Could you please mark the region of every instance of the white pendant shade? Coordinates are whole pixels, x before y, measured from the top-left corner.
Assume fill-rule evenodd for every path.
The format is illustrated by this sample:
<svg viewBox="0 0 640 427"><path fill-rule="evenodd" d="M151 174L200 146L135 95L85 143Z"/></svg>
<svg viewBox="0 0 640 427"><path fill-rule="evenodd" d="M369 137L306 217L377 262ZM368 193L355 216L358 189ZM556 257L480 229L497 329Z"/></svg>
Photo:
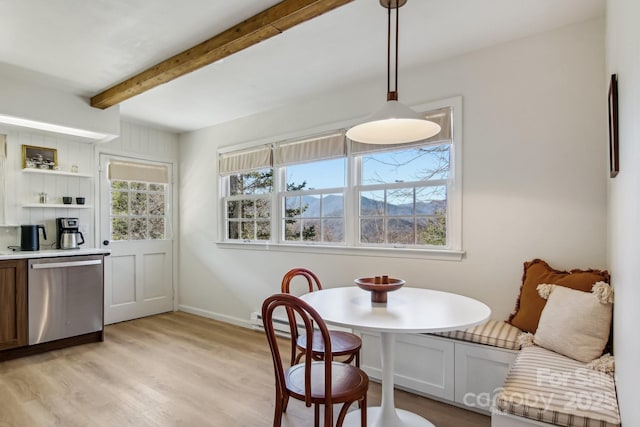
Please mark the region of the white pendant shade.
<svg viewBox="0 0 640 427"><path fill-rule="evenodd" d="M426 120L417 113L408 107L395 100L390 100L379 110L370 116L366 122L355 126L349 129L345 135L350 139L357 142L372 144L395 144L415 142L429 138L439 133L441 129L440 125L430 121Z"/></svg>

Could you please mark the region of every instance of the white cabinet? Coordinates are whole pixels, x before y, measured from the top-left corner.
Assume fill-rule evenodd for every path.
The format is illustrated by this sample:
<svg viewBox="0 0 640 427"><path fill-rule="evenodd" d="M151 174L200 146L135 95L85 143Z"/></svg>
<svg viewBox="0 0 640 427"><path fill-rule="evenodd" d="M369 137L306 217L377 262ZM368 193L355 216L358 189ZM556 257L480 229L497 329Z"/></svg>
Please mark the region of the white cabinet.
<svg viewBox="0 0 640 427"><path fill-rule="evenodd" d="M450 402L480 412L489 413L492 399L502 385L511 364L515 359L517 351L504 349L423 334L397 334L396 339L394 379L395 384L404 389ZM361 361L361 367L371 378L381 380L380 362L380 341L378 333L361 332L363 343Z"/></svg>
<svg viewBox="0 0 640 427"><path fill-rule="evenodd" d="M515 359L518 352L514 350L509 350L478 344L455 341L455 401L471 408L490 411L493 399L497 396L503 384L509 369Z"/></svg>

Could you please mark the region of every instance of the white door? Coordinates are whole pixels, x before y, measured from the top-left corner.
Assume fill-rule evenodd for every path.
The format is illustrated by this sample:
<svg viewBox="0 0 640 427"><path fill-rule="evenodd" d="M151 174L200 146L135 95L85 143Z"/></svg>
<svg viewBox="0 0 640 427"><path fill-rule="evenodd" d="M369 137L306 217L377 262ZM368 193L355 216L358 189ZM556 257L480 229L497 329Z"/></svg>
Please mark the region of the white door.
<svg viewBox="0 0 640 427"><path fill-rule="evenodd" d="M103 248L111 248L111 255L105 258L105 325L173 310L173 242L171 206L172 208L172 164L155 162L110 155L100 154L100 239Z"/></svg>

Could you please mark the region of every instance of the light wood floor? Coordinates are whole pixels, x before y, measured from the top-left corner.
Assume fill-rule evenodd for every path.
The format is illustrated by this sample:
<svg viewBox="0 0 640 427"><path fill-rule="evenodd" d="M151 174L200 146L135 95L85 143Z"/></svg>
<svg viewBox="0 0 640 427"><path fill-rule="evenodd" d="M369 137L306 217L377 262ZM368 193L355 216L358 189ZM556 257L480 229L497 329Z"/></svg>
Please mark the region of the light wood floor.
<svg viewBox="0 0 640 427"><path fill-rule="evenodd" d="M88 344L35 356L0 363L0 427L91 426L182 426L267 427L272 425L273 407L273 368L268 346L262 333L183 313L170 313L106 326L104 343ZM396 406L423 415L439 427L490 426L488 417L396 390ZM303 403L291 400L282 427L311 426L313 418L312 408L306 408ZM369 393L369 405L380 405L380 385L372 382Z"/></svg>

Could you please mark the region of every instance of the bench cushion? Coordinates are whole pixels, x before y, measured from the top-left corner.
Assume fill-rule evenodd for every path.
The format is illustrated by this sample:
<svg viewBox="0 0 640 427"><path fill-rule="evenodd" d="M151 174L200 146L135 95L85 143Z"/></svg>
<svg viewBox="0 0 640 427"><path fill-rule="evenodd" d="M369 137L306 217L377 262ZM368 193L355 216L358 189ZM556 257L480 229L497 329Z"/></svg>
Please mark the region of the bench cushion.
<svg viewBox="0 0 640 427"><path fill-rule="evenodd" d="M576 427L620 427L620 421L614 381L612 375L588 369L585 364L537 346L522 348L508 374L502 390L496 399L495 405L497 409L503 412L559 426Z"/></svg>
<svg viewBox="0 0 640 427"><path fill-rule="evenodd" d="M488 345L513 350L520 350L520 345L517 339L522 330L503 321L491 320L483 324L463 330L457 330L431 334L459 340Z"/></svg>

